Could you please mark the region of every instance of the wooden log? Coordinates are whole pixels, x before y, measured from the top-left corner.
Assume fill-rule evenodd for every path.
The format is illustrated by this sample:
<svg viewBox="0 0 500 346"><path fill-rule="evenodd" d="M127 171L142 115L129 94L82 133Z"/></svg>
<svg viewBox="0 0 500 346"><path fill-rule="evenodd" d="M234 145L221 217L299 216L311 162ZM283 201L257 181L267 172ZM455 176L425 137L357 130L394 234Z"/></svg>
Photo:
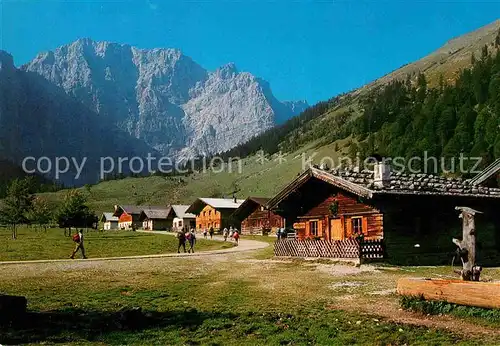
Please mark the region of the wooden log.
<svg viewBox="0 0 500 346"><path fill-rule="evenodd" d="M425 300L441 301L445 301L449 303L486 308L493 308L500 309L500 283L453 280L425 279L419 278L400 278L397 283L397 293L401 295L418 297L423 296Z"/></svg>

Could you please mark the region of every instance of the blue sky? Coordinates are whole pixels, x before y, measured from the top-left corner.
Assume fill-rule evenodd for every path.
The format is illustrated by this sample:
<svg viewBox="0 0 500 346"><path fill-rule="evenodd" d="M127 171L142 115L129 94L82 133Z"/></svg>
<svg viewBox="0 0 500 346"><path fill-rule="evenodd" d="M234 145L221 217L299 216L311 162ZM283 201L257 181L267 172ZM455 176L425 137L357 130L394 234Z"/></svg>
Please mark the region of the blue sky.
<svg viewBox="0 0 500 346"><path fill-rule="evenodd" d="M142 48L165 47L178 48L206 68L212 70L229 62L235 62L240 71L248 71L269 81L275 95L281 100L304 99L311 103L326 99L364 84L437 49L448 40L494 21L500 13L499 2L455 1L444 2L424 1L293 1L289 0L267 1L167 1L149 0L127 1L88 1L0 0L0 48L11 53L17 66L27 62L39 52L49 50L83 37L131 44Z"/></svg>

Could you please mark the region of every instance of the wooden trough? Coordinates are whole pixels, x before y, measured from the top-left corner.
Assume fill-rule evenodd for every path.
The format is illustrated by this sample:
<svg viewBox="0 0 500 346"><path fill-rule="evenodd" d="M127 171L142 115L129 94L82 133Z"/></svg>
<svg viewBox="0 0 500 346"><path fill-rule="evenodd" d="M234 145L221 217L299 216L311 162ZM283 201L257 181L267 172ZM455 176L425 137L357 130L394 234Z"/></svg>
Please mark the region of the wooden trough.
<svg viewBox="0 0 500 346"><path fill-rule="evenodd" d="M422 296L427 300L442 301L463 305L486 308L491 308L500 309L500 283L454 280L449 280L414 278L400 278L397 284L397 292L399 295L419 297Z"/></svg>

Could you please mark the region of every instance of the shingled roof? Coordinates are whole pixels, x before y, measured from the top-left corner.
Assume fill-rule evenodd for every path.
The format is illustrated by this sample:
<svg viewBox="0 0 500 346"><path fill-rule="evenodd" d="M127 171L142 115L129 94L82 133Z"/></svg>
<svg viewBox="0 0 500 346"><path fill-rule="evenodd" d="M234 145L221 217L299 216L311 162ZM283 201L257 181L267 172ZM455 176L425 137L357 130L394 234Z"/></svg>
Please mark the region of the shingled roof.
<svg viewBox="0 0 500 346"><path fill-rule="evenodd" d="M165 206L145 206L125 205L115 205L115 211L112 216L120 217L123 212L124 212L130 215L139 215L144 211L170 211L170 208Z"/></svg>
<svg viewBox="0 0 500 346"><path fill-rule="evenodd" d="M425 194L452 195L474 197L493 197L500 198L500 188L492 188L474 185L468 180L463 179L424 174L406 174L398 172L391 173L390 180L383 186L379 186L374 183L374 172L369 170L364 170L360 172L351 171L336 171L324 172L353 183L358 184L370 190L374 194L380 193L401 194Z"/></svg>
<svg viewBox="0 0 500 346"><path fill-rule="evenodd" d="M258 205L259 206L265 207L269 201L270 200L269 198L259 197L249 197L233 212L232 216L236 218L237 219L243 220L249 216L255 209Z"/></svg>
<svg viewBox="0 0 500 346"><path fill-rule="evenodd" d="M188 213L192 213L197 215L207 204L215 209L235 210L245 201L240 199L233 199L211 198L199 198L185 211Z"/></svg>
<svg viewBox="0 0 500 346"><path fill-rule="evenodd" d="M315 167L311 167L301 174L268 202L267 206L272 208L282 201L290 193L307 182L312 177L326 182L332 185L362 197L368 198L372 198L376 195L388 194L397 195L432 195L466 197L489 198L500 198L500 188L491 188L472 184L469 180L463 180L459 178L450 178L425 174L406 174L398 172L392 172L387 180L383 185L375 184L374 173L372 170L364 170L360 171L352 170L325 170Z"/></svg>
<svg viewBox="0 0 500 346"><path fill-rule="evenodd" d="M477 175L472 179L469 181L474 185L478 185L485 182L490 179L494 176L496 176L500 175L500 158L499 158L480 173Z"/></svg>
<svg viewBox="0 0 500 346"><path fill-rule="evenodd" d="M189 213L186 212L189 207L189 205L173 205L171 206L177 218L196 218L196 215Z"/></svg>
<svg viewBox="0 0 500 346"><path fill-rule="evenodd" d="M167 219L172 211L171 207L164 207L146 206L142 212L141 215L141 219L146 219L144 218L151 219Z"/></svg>
<svg viewBox="0 0 500 346"><path fill-rule="evenodd" d="M119 218L115 216L113 216L113 213L109 212L104 212L101 217L100 220L102 222L118 222L119 220Z"/></svg>

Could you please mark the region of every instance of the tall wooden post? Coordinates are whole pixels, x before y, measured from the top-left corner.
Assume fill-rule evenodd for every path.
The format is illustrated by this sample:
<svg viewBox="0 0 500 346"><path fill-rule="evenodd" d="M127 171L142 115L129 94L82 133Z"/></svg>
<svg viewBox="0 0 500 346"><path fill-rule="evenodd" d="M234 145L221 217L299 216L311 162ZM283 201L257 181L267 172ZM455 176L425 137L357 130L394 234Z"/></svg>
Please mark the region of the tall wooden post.
<svg viewBox="0 0 500 346"><path fill-rule="evenodd" d="M462 219L463 227L463 232L462 241L454 238L452 240L458 247L460 256L463 266L462 272L460 272L462 280L469 281L479 281L479 278L482 268L476 265L476 235L475 222L474 218L475 214L482 214L478 211L467 207L456 207L455 209L460 211L461 213L459 217Z"/></svg>

